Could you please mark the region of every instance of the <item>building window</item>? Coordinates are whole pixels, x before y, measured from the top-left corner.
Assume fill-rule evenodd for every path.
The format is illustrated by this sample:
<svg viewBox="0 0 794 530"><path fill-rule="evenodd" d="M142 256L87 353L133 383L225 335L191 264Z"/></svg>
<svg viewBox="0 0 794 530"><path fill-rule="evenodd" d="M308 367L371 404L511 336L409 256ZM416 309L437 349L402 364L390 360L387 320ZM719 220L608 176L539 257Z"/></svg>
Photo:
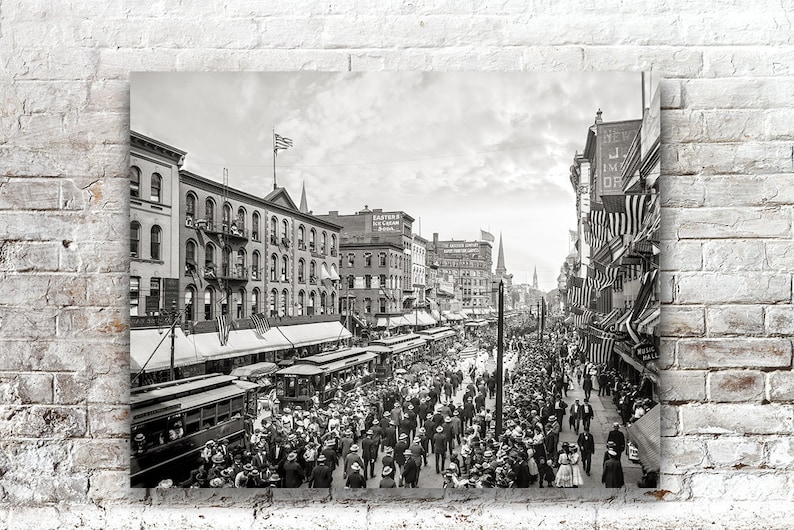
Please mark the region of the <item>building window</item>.
<svg viewBox="0 0 794 530"><path fill-rule="evenodd" d="M140 180L141 172L139 168L135 166L130 166L130 196L133 198L138 198L140 195Z"/></svg>
<svg viewBox="0 0 794 530"><path fill-rule="evenodd" d="M281 238L284 240L288 241L289 239L288 235L289 229L289 227L287 219L282 220L282 227Z"/></svg>
<svg viewBox="0 0 794 530"><path fill-rule="evenodd" d="M241 231L245 231L246 217L246 212L244 208L241 206L238 210L236 221L237 226Z"/></svg>
<svg viewBox="0 0 794 530"><path fill-rule="evenodd" d="M252 254L252 268L251 275L253 280L260 280L260 254L255 250Z"/></svg>
<svg viewBox="0 0 794 530"><path fill-rule="evenodd" d="M240 248L237 253L236 274L236 278L241 279L246 279L245 269L246 265L246 254L244 249Z"/></svg>
<svg viewBox="0 0 794 530"><path fill-rule="evenodd" d="M204 265L205 269L205 276L215 277L216 273L215 268L215 248L212 243L208 243L205 248L205 261Z"/></svg>
<svg viewBox="0 0 794 530"><path fill-rule="evenodd" d="M132 258L138 258L140 249L140 235L141 227L138 222L132 222L130 226L130 252Z"/></svg>
<svg viewBox="0 0 794 530"><path fill-rule="evenodd" d="M329 308L329 313L336 313L336 295L332 291L331 296Z"/></svg>
<svg viewBox="0 0 794 530"><path fill-rule="evenodd" d="M277 281L278 277L278 258L276 254L272 254L270 261L270 281Z"/></svg>
<svg viewBox="0 0 794 530"><path fill-rule="evenodd" d="M213 200L211 198L207 198L205 202L205 218L208 224L208 228L212 228L214 221L214 209L215 205Z"/></svg>
<svg viewBox="0 0 794 530"><path fill-rule="evenodd" d="M195 312L194 303L196 299L196 291L194 287L188 286L186 289L184 298L185 318L186 321L195 321Z"/></svg>
<svg viewBox="0 0 794 530"><path fill-rule="evenodd" d="M151 177L151 193L150 200L153 202L160 203L162 199L161 193L162 187L162 177L158 173L154 173Z"/></svg>
<svg viewBox="0 0 794 530"><path fill-rule="evenodd" d="M385 288L387 280L386 279L386 275L384 274L380 274L379 277L379 287L381 288Z"/></svg>
<svg viewBox="0 0 794 530"><path fill-rule="evenodd" d="M147 308L147 313L159 313L161 306L161 278L150 278L149 294L149 298L151 302L151 308Z"/></svg>
<svg viewBox="0 0 794 530"><path fill-rule="evenodd" d="M259 289L255 288L252 292L251 301L251 310L252 314L258 314L260 311L259 301L260 295Z"/></svg>
<svg viewBox="0 0 794 530"><path fill-rule="evenodd" d="M274 215L270 221L270 242L273 244L277 244L278 228L278 220Z"/></svg>
<svg viewBox="0 0 794 530"><path fill-rule="evenodd" d="M327 296L325 292L320 293L320 314L327 314Z"/></svg>
<svg viewBox="0 0 794 530"><path fill-rule="evenodd" d="M369 253L365 253L364 256L364 266L367 267L371 267L372 265L372 255Z"/></svg>
<svg viewBox="0 0 794 530"><path fill-rule="evenodd" d="M224 247L222 251L222 277L232 277L231 264L231 249L228 247Z"/></svg>
<svg viewBox="0 0 794 530"><path fill-rule="evenodd" d="M316 275L316 263L313 259L310 263L309 269L310 283L315 284L317 280Z"/></svg>
<svg viewBox="0 0 794 530"><path fill-rule="evenodd" d="M312 253L316 251L316 233L313 227L310 231L309 236L309 249Z"/></svg>
<svg viewBox="0 0 794 530"><path fill-rule="evenodd" d="M162 229L158 225L154 225L151 230L151 259L156 260L161 260L161 249Z"/></svg>
<svg viewBox="0 0 794 530"><path fill-rule="evenodd" d="M302 284L305 280L305 262L302 258L298 262L297 277L297 281Z"/></svg>
<svg viewBox="0 0 794 530"><path fill-rule="evenodd" d="M321 240L320 253L325 255L326 251L327 239L327 235L325 231L323 231L321 235Z"/></svg>
<svg viewBox="0 0 794 530"><path fill-rule="evenodd" d="M385 313L386 311L386 299L384 298L380 298L378 299L379 303L379 312L381 313Z"/></svg>
<svg viewBox="0 0 794 530"><path fill-rule="evenodd" d="M193 275L196 271L197 262L196 261L196 244L193 240L189 240L186 242L185 253L185 275L189 276Z"/></svg>
<svg viewBox="0 0 794 530"><path fill-rule="evenodd" d="M287 282L288 280L288 274L289 262L287 256L284 256L282 259L281 282Z"/></svg>
<svg viewBox="0 0 794 530"><path fill-rule="evenodd" d="M307 315L314 315L315 299L315 292L311 291L309 295L307 311Z"/></svg>
<svg viewBox="0 0 794 530"><path fill-rule="evenodd" d="M244 303L246 296L245 289L240 289L235 295L235 309L236 319L243 319L245 316L244 307Z"/></svg>
<svg viewBox="0 0 794 530"><path fill-rule="evenodd" d="M278 304L278 293L275 289L270 292L269 308L269 312L271 317L278 316L277 310Z"/></svg>
<svg viewBox="0 0 794 530"><path fill-rule="evenodd" d="M204 320L209 321L213 319L214 295L214 291L212 287L208 287L205 291L204 296Z"/></svg>
<svg viewBox="0 0 794 530"><path fill-rule="evenodd" d="M231 223L232 209L229 203L224 203L222 211L222 229L225 231L229 231Z"/></svg>
<svg viewBox="0 0 794 530"><path fill-rule="evenodd" d="M348 268L350 268L354 267L355 258L354 254L350 253L348 253L347 258L347 264Z"/></svg>
<svg viewBox="0 0 794 530"><path fill-rule="evenodd" d="M386 265L386 254L384 253L380 253L378 254L379 262L379 267L385 267Z"/></svg>
<svg viewBox="0 0 794 530"><path fill-rule="evenodd" d="M372 288L372 276L370 275L365 275L364 280L365 278L365 288L369 289Z"/></svg>
<svg viewBox="0 0 794 530"><path fill-rule="evenodd" d="M372 312L372 300L369 298L364 298L364 313L368 314Z"/></svg>
<svg viewBox="0 0 794 530"><path fill-rule="evenodd" d="M252 215L252 239L255 241L259 241L260 219L258 212L254 212Z"/></svg>
<svg viewBox="0 0 794 530"><path fill-rule="evenodd" d="M188 193L186 196L185 206L186 216L186 225L190 226L194 226L195 220L196 200L196 196L192 193Z"/></svg>
<svg viewBox="0 0 794 530"><path fill-rule="evenodd" d="M347 280L348 288L352 289L354 288L355 276L353 275L348 275Z"/></svg>
<svg viewBox="0 0 794 530"><path fill-rule="evenodd" d="M286 289L282 291L280 310L280 316L287 316L287 307L289 295L288 296L288 292Z"/></svg>
<svg viewBox="0 0 794 530"><path fill-rule="evenodd" d="M300 316L304 314L305 300L305 294L303 290L300 290L298 294L297 307L297 314Z"/></svg>
<svg viewBox="0 0 794 530"><path fill-rule="evenodd" d="M139 316L140 283L140 277L130 277L130 316Z"/></svg>

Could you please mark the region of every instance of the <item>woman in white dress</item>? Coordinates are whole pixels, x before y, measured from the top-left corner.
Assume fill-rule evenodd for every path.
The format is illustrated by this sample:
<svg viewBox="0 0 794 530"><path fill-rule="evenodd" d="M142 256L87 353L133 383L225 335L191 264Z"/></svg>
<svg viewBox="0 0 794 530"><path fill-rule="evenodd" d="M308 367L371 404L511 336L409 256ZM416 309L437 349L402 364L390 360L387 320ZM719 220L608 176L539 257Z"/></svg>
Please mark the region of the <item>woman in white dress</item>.
<svg viewBox="0 0 794 530"><path fill-rule="evenodd" d="M573 473L573 487L576 487L584 485L582 473L580 466L581 460L581 456L576 446L572 446L570 449L570 453L569 458L571 465Z"/></svg>
<svg viewBox="0 0 794 530"><path fill-rule="evenodd" d="M558 468L555 480L555 486L559 488L573 488L573 470L568 453L567 446L563 446L563 451L560 452L558 460L559 468Z"/></svg>

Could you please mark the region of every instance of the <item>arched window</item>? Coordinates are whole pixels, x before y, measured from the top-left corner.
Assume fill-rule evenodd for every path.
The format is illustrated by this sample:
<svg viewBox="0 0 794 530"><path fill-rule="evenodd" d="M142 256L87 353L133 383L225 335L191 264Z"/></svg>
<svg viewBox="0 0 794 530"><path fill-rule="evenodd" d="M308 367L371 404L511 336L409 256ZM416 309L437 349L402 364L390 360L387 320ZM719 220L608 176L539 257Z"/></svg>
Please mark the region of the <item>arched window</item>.
<svg viewBox="0 0 794 530"><path fill-rule="evenodd" d="M313 227L310 231L309 238L309 249L312 253L316 251L316 232L314 228Z"/></svg>
<svg viewBox="0 0 794 530"><path fill-rule="evenodd" d="M317 282L316 271L316 264L314 260L313 259L310 263L309 269L310 283L314 284Z"/></svg>
<svg viewBox="0 0 794 530"><path fill-rule="evenodd" d="M288 281L288 277L289 261L287 256L283 256L282 261L281 276L281 280L282 282L286 282Z"/></svg>
<svg viewBox="0 0 794 530"><path fill-rule="evenodd" d="M188 286L185 291L184 299L185 317L185 321L195 321L195 313L196 291L193 286Z"/></svg>
<svg viewBox="0 0 794 530"><path fill-rule="evenodd" d="M326 314L327 312L327 297L325 292L321 292L320 297L320 314Z"/></svg>
<svg viewBox="0 0 794 530"><path fill-rule="evenodd" d="M151 242L150 240L151 258L153 260L161 260L162 229L158 225L154 225L151 230Z"/></svg>
<svg viewBox="0 0 794 530"><path fill-rule="evenodd" d="M140 250L140 238L141 226L138 222L134 221L130 223L130 252L132 258L138 258Z"/></svg>
<svg viewBox="0 0 794 530"><path fill-rule="evenodd" d="M289 240L289 225L287 219L282 220L282 225L281 238L285 240Z"/></svg>
<svg viewBox="0 0 794 530"><path fill-rule="evenodd" d="M298 294L297 304L297 315L300 316L304 314L305 302L305 294L303 290L300 290Z"/></svg>
<svg viewBox="0 0 794 530"><path fill-rule="evenodd" d="M150 200L153 202L160 203L162 199L162 178L160 174L154 173L151 177L151 193Z"/></svg>
<svg viewBox="0 0 794 530"><path fill-rule="evenodd" d="M269 307L269 312L271 317L277 316L278 298L278 294L277 290L273 289L270 294Z"/></svg>
<svg viewBox="0 0 794 530"><path fill-rule="evenodd" d="M254 288L252 292L251 299L251 314L258 314L260 311L260 306L259 302L260 296L260 292L258 288Z"/></svg>
<svg viewBox="0 0 794 530"><path fill-rule="evenodd" d="M252 255L251 276L253 280L260 280L260 256L258 251L253 251Z"/></svg>
<svg viewBox="0 0 794 530"><path fill-rule="evenodd" d="M307 311L307 315L314 315L315 299L315 292L311 291L309 295Z"/></svg>
<svg viewBox="0 0 794 530"><path fill-rule="evenodd" d="M305 250L305 229L303 225L299 225L297 239L298 237L297 243L299 251L300 250Z"/></svg>
<svg viewBox="0 0 794 530"><path fill-rule="evenodd" d="M188 192L186 196L185 204L186 226L194 226L196 215L196 196L192 192Z"/></svg>
<svg viewBox="0 0 794 530"><path fill-rule="evenodd" d="M224 203L222 211L222 224L224 231L228 231L230 229L232 213L232 209L229 203Z"/></svg>
<svg viewBox="0 0 794 530"><path fill-rule="evenodd" d="M237 253L237 260L235 270L235 277L239 279L246 279L245 269L246 267L246 253L244 248L240 248Z"/></svg>
<svg viewBox="0 0 794 530"><path fill-rule="evenodd" d="M324 230L321 234L320 249L320 253L325 255L326 251L327 241L327 234Z"/></svg>
<svg viewBox="0 0 794 530"><path fill-rule="evenodd" d="M301 283L305 282L305 261L301 258L298 262L297 276L297 280L300 284Z"/></svg>
<svg viewBox="0 0 794 530"><path fill-rule="evenodd" d="M371 298L365 298L364 301L364 313L368 314L372 312L372 302Z"/></svg>
<svg viewBox="0 0 794 530"><path fill-rule="evenodd" d="M255 242L260 240L259 234L260 232L260 216L257 211L252 214L252 238Z"/></svg>
<svg viewBox="0 0 794 530"><path fill-rule="evenodd" d="M348 288L352 289L354 288L355 276L353 275L348 275L347 280Z"/></svg>
<svg viewBox="0 0 794 530"><path fill-rule="evenodd" d="M228 247L224 247L222 253L222 277L228 277L232 276L231 265L231 249Z"/></svg>
<svg viewBox="0 0 794 530"><path fill-rule="evenodd" d="M271 243L276 244L278 243L277 237L278 233L278 219L273 215L270 222L270 239Z"/></svg>
<svg viewBox="0 0 794 530"><path fill-rule="evenodd" d="M244 306L246 298L246 293L244 288L242 288L234 294L234 313L237 320L245 318L245 310Z"/></svg>
<svg viewBox="0 0 794 530"><path fill-rule="evenodd" d="M385 267L386 265L386 253L381 252L378 256L379 256L379 266L381 267Z"/></svg>
<svg viewBox="0 0 794 530"><path fill-rule="evenodd" d="M133 198L138 198L140 195L140 180L141 172L139 168L135 166L131 166L129 174L130 178L130 196Z"/></svg>
<svg viewBox="0 0 794 530"><path fill-rule="evenodd" d="M280 308L279 312L280 316L287 316L287 308L289 296L288 292L285 288L282 292Z"/></svg>
<svg viewBox="0 0 794 530"><path fill-rule="evenodd" d="M213 227L214 219L214 213L215 203L211 198L207 198L205 202L205 218L210 229Z"/></svg>
<svg viewBox="0 0 794 530"><path fill-rule="evenodd" d="M237 227L241 230L245 230L246 220L246 211L242 206L238 209L236 221Z"/></svg>
<svg viewBox="0 0 794 530"><path fill-rule="evenodd" d="M269 275L270 281L278 281L278 257L276 254L272 254L270 260L270 273Z"/></svg>
<svg viewBox="0 0 794 530"><path fill-rule="evenodd" d="M330 251L332 256L336 256L337 252L336 251L336 235L332 233L331 238L331 247Z"/></svg>
<svg viewBox="0 0 794 530"><path fill-rule="evenodd" d="M192 240L188 240L186 243L185 252L185 274L189 276L196 272L197 265L196 258L196 253L197 247L196 243Z"/></svg>
<svg viewBox="0 0 794 530"><path fill-rule="evenodd" d="M211 287L207 287L204 293L204 320L207 321L214 319L214 289Z"/></svg>
<svg viewBox="0 0 794 530"><path fill-rule="evenodd" d="M204 265L205 269L204 277L215 277L216 275L215 266L216 268L215 259L215 247L212 243L208 243L205 247L205 261Z"/></svg>
<svg viewBox="0 0 794 530"><path fill-rule="evenodd" d="M331 279L339 279L337 269L335 263L332 263L330 267L330 271Z"/></svg>
<svg viewBox="0 0 794 530"><path fill-rule="evenodd" d="M336 313L337 309L336 294L332 292L331 294L329 310L330 313Z"/></svg>

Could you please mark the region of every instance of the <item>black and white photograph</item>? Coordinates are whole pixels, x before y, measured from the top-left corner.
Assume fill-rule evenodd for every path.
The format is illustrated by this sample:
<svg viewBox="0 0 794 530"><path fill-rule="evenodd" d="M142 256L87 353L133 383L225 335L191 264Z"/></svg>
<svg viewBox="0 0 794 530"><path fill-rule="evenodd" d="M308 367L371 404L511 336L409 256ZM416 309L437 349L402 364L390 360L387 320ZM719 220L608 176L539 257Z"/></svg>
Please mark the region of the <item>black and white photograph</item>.
<svg viewBox="0 0 794 530"><path fill-rule="evenodd" d="M173 73L132 73L130 85L130 485L137 488L524 488L529 498L547 488L581 489L657 488L660 461L659 350L660 102L657 73L574 72Z"/></svg>

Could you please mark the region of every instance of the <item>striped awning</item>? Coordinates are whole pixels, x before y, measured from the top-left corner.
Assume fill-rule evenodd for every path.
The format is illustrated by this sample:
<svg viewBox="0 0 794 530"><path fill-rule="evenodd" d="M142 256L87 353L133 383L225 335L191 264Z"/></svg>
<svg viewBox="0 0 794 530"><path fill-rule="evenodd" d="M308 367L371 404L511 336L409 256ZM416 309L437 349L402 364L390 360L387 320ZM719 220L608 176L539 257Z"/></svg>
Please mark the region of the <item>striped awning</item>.
<svg viewBox="0 0 794 530"><path fill-rule="evenodd" d="M638 447L639 458L646 471L659 471L660 467L660 406L656 405L631 425L627 429L629 440Z"/></svg>

